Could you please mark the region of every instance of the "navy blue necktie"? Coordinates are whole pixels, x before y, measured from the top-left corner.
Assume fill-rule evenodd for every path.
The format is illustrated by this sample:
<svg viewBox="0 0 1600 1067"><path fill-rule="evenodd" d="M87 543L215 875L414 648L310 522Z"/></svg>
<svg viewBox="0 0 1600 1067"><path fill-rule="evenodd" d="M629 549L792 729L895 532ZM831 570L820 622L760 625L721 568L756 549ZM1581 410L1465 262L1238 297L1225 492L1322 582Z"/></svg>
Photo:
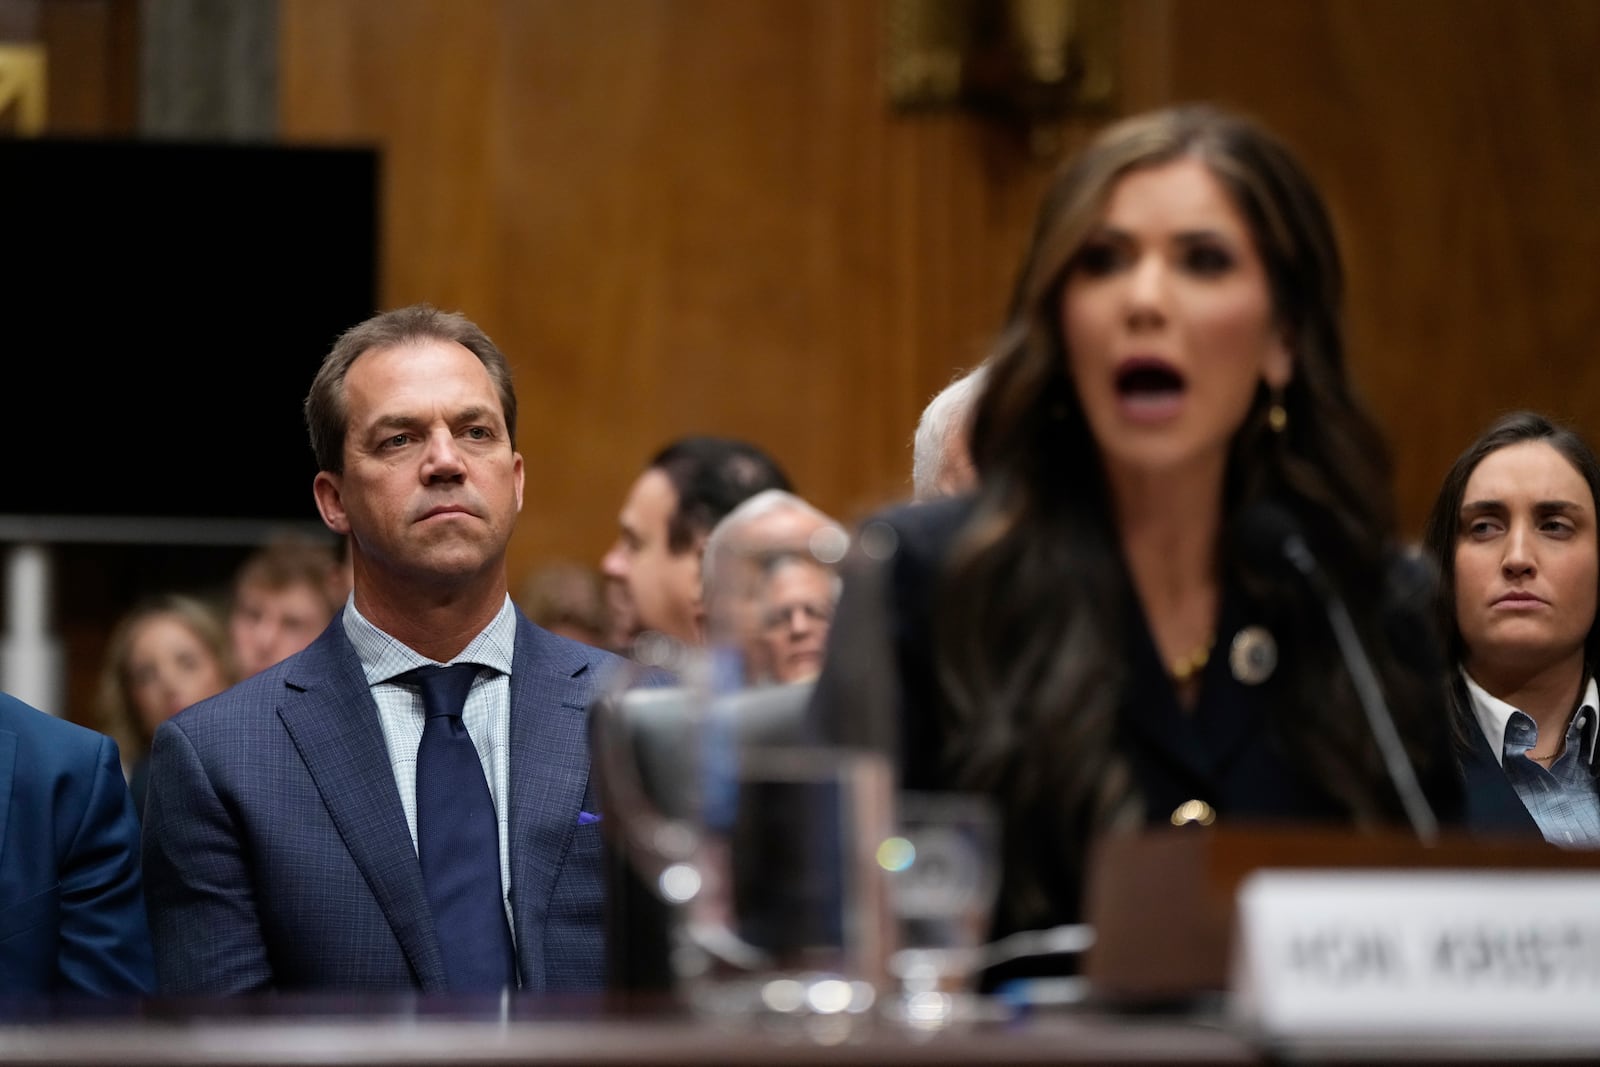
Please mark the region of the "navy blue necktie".
<svg viewBox="0 0 1600 1067"><path fill-rule="evenodd" d="M479 757L462 719L465 698L479 669L475 664L458 664L446 667L419 667L397 679L419 685L428 714L417 756L416 785L418 853L451 991L468 992L496 991L515 985L514 952L502 901L496 813Z"/></svg>

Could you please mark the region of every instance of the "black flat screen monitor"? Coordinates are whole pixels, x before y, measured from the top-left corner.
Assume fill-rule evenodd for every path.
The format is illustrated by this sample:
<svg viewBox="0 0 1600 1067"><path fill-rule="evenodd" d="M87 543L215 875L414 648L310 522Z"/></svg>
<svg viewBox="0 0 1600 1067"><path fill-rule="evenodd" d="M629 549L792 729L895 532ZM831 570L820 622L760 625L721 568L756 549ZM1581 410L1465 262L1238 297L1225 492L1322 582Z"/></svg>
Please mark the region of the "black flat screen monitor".
<svg viewBox="0 0 1600 1067"><path fill-rule="evenodd" d="M0 500L0 517L68 517L75 528L107 519L127 530L154 519L168 530L194 519L288 524L318 521L310 486L315 472L300 408L316 368L341 331L373 313L377 298L379 157L375 148L47 139L0 139L0 346L11 385L6 423L15 473Z"/></svg>

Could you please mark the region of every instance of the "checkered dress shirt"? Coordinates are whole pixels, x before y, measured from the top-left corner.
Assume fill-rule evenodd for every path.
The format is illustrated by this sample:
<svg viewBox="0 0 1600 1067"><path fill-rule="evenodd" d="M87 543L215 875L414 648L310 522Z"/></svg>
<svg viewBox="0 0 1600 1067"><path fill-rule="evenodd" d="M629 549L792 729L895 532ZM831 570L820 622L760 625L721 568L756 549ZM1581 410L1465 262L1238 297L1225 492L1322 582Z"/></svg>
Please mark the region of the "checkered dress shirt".
<svg viewBox="0 0 1600 1067"><path fill-rule="evenodd" d="M1595 757L1600 724L1600 694L1594 679L1590 678L1579 706L1569 722L1562 755L1547 768L1527 757L1528 752L1540 747L1537 724L1526 713L1488 694L1469 677L1465 676L1475 715L1513 787L1548 841L1565 847L1586 848L1600 847L1600 796L1595 775Z"/></svg>
<svg viewBox="0 0 1600 1067"><path fill-rule="evenodd" d="M463 711L463 721L479 754L497 813L502 887L510 920L509 805L510 676L515 642L516 616L509 594L498 615L451 663L473 662L492 669L481 671L473 683ZM426 712L419 690L393 680L413 668L433 663L377 628L357 611L351 596L343 616L345 630L360 659L375 702L404 812L415 846L416 838L416 763Z"/></svg>

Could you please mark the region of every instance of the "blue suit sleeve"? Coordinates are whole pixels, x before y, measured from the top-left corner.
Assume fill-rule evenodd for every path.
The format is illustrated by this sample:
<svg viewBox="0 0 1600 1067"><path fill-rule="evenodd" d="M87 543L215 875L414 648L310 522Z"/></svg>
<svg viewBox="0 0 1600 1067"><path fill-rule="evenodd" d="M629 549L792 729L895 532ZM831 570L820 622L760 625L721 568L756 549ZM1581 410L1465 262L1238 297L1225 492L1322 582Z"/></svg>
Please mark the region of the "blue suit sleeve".
<svg viewBox="0 0 1600 1067"><path fill-rule="evenodd" d="M176 721L169 720L158 729L152 748L144 823L143 856L158 989L167 994L233 994L270 988L274 974L262 930L247 856L229 808L222 802L195 747Z"/></svg>
<svg viewBox="0 0 1600 1067"><path fill-rule="evenodd" d="M96 995L136 995L154 992L152 945L146 914L140 867L140 828L122 772L117 747L110 738L100 738L83 813L60 864L60 908L58 968L63 988Z"/></svg>

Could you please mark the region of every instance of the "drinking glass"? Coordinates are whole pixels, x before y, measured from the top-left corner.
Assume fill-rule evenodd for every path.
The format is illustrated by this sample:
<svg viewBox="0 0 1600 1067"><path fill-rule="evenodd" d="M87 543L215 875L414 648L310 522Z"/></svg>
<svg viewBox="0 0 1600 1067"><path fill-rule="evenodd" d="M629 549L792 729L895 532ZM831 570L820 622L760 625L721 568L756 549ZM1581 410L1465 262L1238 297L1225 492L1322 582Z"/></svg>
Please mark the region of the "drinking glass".
<svg viewBox="0 0 1600 1067"><path fill-rule="evenodd" d="M993 799L971 793L902 791L897 798L897 832L879 848L879 865L889 874L888 895L896 926L895 949L888 962L894 989L883 1005L890 1019L916 1028L937 1029L982 1015L982 1003L975 990L998 888L1000 818Z"/></svg>
<svg viewBox="0 0 1600 1067"><path fill-rule="evenodd" d="M808 724L809 682L772 685L717 684L716 649L690 650L675 663L678 685L627 685L606 695L594 708L594 755L609 838L666 909L667 973L676 997L695 1012L724 1019L866 1020L888 980L886 961L895 929L886 898L887 877L877 859L893 828L893 768L884 753L821 741Z"/></svg>

